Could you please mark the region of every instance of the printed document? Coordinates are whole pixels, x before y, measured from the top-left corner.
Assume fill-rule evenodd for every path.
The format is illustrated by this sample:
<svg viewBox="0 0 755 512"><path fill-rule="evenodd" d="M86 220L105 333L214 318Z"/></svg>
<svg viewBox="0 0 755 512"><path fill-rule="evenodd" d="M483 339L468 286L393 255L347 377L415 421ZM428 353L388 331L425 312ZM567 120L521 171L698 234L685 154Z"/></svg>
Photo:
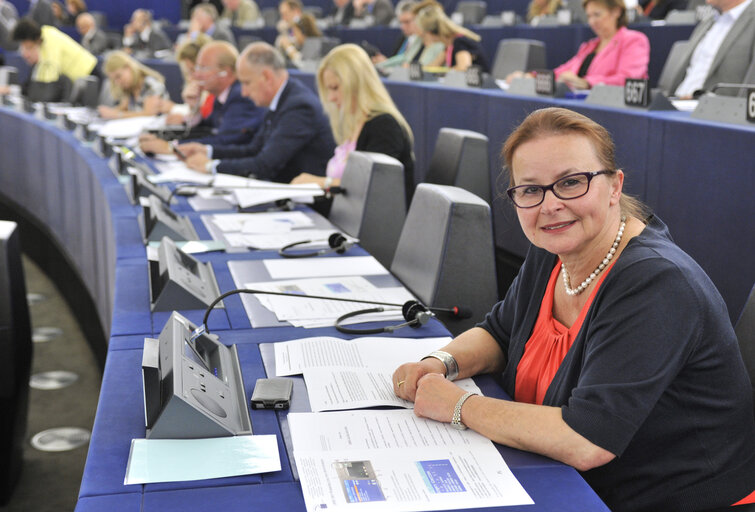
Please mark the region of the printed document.
<svg viewBox="0 0 755 512"><path fill-rule="evenodd" d="M302 374L306 384L311 410L318 411L352 409L378 406L413 407L413 403L399 398L394 394L392 376L395 369L404 362L418 360L427 354L448 344L451 339L447 337L422 339L369 337L347 340L331 337L313 337L274 344L276 363L276 376ZM472 379L462 379L455 382L464 390L482 394Z"/></svg>
<svg viewBox="0 0 755 512"><path fill-rule="evenodd" d="M397 304L398 306L384 306L388 309L393 309L392 318L401 318L401 305L414 298L404 287L378 288L363 277L359 276L349 276L347 277L298 279L282 281L245 283L244 288L288 294L292 296L254 294L260 303L275 314L279 321L319 320L328 319L330 324L341 315L362 309L379 307L373 304L323 300L318 298L309 299L302 297L309 295L357 300L359 299Z"/></svg>
<svg viewBox="0 0 755 512"><path fill-rule="evenodd" d="M275 226L274 232L285 232L297 228L311 227L315 224L312 219L300 211L294 211L290 212L271 212L227 214L218 214L211 217L213 224L224 233L266 233L273 229L269 226Z"/></svg>
<svg viewBox="0 0 755 512"><path fill-rule="evenodd" d="M291 279L306 278L316 276L324 277L343 276L359 276L388 274L387 270L372 256L354 256L350 257L336 257L312 259L287 259L263 260L265 266L272 279Z"/></svg>
<svg viewBox="0 0 755 512"><path fill-rule="evenodd" d="M298 245L290 250L294 252L298 250L305 251L310 251L328 247L328 239L335 231L332 229L298 229L281 233L229 233L225 234L225 238L228 245L233 246L247 247L264 250L277 250L288 245L307 240L312 242ZM358 242L358 240L348 237L346 237L354 242Z"/></svg>
<svg viewBox="0 0 755 512"><path fill-rule="evenodd" d="M403 512L509 506L533 504L532 500L514 476L491 441L471 430L459 431L446 424L416 417L411 410L361 410L324 413L289 413L288 417L294 453L307 511L380 511Z"/></svg>

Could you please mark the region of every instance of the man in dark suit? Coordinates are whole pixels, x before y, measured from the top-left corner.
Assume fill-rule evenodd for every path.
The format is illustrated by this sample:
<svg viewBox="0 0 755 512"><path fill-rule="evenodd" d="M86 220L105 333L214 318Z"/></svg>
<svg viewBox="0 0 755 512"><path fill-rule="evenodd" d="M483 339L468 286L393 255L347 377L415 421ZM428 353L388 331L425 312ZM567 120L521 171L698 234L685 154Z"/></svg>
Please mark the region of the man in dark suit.
<svg viewBox="0 0 755 512"><path fill-rule="evenodd" d="M721 13L701 21L690 36L689 44L670 86L670 93L683 98L691 97L698 91L707 91L719 83L740 83L755 80L755 0L706 0ZM740 89L720 89L717 94L730 95L738 95Z"/></svg>
<svg viewBox="0 0 755 512"><path fill-rule="evenodd" d="M154 57L155 53L162 50L170 49L172 45L170 40L166 34L156 26L153 23L151 12L145 9L136 9L133 13L130 22L124 28L123 46L124 50L140 58L150 58Z"/></svg>
<svg viewBox="0 0 755 512"><path fill-rule="evenodd" d="M323 176L328 161L333 153L335 146L329 123L315 94L306 86L288 74L285 67L285 60L278 50L266 43L258 42L248 46L237 61L237 74L242 85L242 93L253 100L258 106L270 108L262 126L249 144L233 146L209 146L193 143L182 145L178 148L188 156L187 165L192 169L205 172L217 172L253 176L257 178L286 183L303 171Z"/></svg>
<svg viewBox="0 0 755 512"><path fill-rule="evenodd" d="M101 30L97 26L95 18L90 13L86 12L78 15L75 22L77 30L81 36L80 44L91 53L94 55L100 55L108 49L108 40L106 34Z"/></svg>
<svg viewBox="0 0 755 512"><path fill-rule="evenodd" d="M241 94L241 85L236 76L235 67L239 52L228 42L214 41L203 46L198 56L192 77L202 89L214 96L212 113L196 126L210 128L214 134L194 140L202 144L247 144L252 140L262 122L267 110L257 106L249 99ZM151 135L141 135L140 146L144 152L161 153L166 154L172 152L172 148L168 142Z"/></svg>

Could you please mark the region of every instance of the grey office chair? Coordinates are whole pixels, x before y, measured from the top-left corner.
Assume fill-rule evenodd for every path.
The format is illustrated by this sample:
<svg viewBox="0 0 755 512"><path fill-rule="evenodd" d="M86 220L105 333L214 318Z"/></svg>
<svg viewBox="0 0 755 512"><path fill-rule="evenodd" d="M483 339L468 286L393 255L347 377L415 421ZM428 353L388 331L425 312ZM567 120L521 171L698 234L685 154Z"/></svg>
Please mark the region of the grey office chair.
<svg viewBox="0 0 755 512"><path fill-rule="evenodd" d="M427 183L456 186L471 192L489 203L491 199L490 178L488 154L488 138L484 135L473 131L448 128L442 128L439 132L428 169L423 181Z"/></svg>
<svg viewBox="0 0 755 512"><path fill-rule="evenodd" d="M735 331L743 359L748 372L755 396L755 284L750 293L749 297L735 326Z"/></svg>
<svg viewBox="0 0 755 512"><path fill-rule="evenodd" d="M100 85L99 78L92 76L78 78L73 84L72 89L68 101L71 105L85 106L91 108L96 108L99 103Z"/></svg>
<svg viewBox="0 0 755 512"><path fill-rule="evenodd" d="M390 271L421 301L429 306L447 308L458 307L471 311L471 318L455 319L440 313L439 318L454 335L472 327L483 318L497 300L497 286L490 205L466 190L456 187L423 183L418 186L404 224Z"/></svg>
<svg viewBox="0 0 755 512"><path fill-rule="evenodd" d="M674 78L680 71L683 64L682 57L688 49L689 41L684 40L674 42L669 52L659 77L657 87L667 94L670 95L674 93L671 89Z"/></svg>
<svg viewBox="0 0 755 512"><path fill-rule="evenodd" d="M359 239L361 245L383 265L389 269L394 255L406 214L405 186L403 165L397 160L384 154L354 151L349 155L340 186L346 191L334 197L332 206L328 217L331 222L348 235Z"/></svg>
<svg viewBox="0 0 755 512"><path fill-rule="evenodd" d="M511 73L515 71L528 71L546 68L546 54L545 43L541 41L529 39L504 39L499 42L492 70L492 74L494 78L503 80Z"/></svg>
<svg viewBox="0 0 755 512"><path fill-rule="evenodd" d="M485 1L481 0L463 0L458 2L455 11L462 14L464 25L477 24L481 23L485 16L487 11L487 5Z"/></svg>
<svg viewBox="0 0 755 512"><path fill-rule="evenodd" d="M302 60L309 61L314 61L319 60L325 56L330 50L337 46L340 42L339 38L325 37L310 37L305 40L302 46L301 52Z"/></svg>

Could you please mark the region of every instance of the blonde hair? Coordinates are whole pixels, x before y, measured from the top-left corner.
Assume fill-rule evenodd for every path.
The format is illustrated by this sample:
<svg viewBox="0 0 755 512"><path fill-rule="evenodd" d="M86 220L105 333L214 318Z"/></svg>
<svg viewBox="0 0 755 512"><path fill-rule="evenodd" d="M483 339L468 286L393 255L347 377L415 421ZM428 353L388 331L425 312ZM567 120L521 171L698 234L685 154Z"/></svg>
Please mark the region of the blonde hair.
<svg viewBox="0 0 755 512"><path fill-rule="evenodd" d="M563 7L563 4L561 0L546 0L542 7L539 7L536 0L532 0L529 5L528 11L526 17L527 21L532 21L535 17L545 15L554 15L559 9Z"/></svg>
<svg viewBox="0 0 755 512"><path fill-rule="evenodd" d="M133 80L132 89L138 92L142 85L146 76L150 76L164 83L165 81L163 75L144 65L123 51L117 50L109 53L104 63L104 70L107 75L125 67L129 68L133 76ZM113 99L120 101L131 94L131 91L124 91L111 80L110 85L111 92Z"/></svg>
<svg viewBox="0 0 755 512"><path fill-rule="evenodd" d="M479 35L457 24L448 17L440 6L431 4L422 8L417 11L415 22L423 31L439 36L446 41L451 40L456 36L460 34L478 42L482 39Z"/></svg>
<svg viewBox="0 0 755 512"><path fill-rule="evenodd" d="M195 64L200 50L203 46L214 40L210 37L203 33L199 33L195 39L186 41L176 47L175 58L178 63L184 60L188 60ZM188 80L192 77L184 75L184 81ZM183 75L184 70L182 66L181 70Z"/></svg>
<svg viewBox="0 0 755 512"><path fill-rule="evenodd" d="M412 142L413 136L410 126L397 108L379 77L366 52L360 47L354 44L345 44L336 47L327 54L320 64L317 75L317 82L320 99L328 115L335 140L339 145L353 137L359 125L381 114L390 114L399 124ZM327 69L339 79L342 98L342 104L340 109L334 104L328 101L323 75Z"/></svg>
<svg viewBox="0 0 755 512"><path fill-rule="evenodd" d="M513 157L517 149L527 142L543 137L558 135L579 135L584 137L590 142L601 165L604 169L613 171L617 169L617 165L615 161L615 146L610 134L605 128L582 114L567 109L556 107L550 107L537 110L528 115L525 119L511 134L505 142L502 151L502 156L509 173L510 186L515 186L513 164ZM622 192L620 203L621 212L625 215L637 218L644 221L648 217L649 208L639 200Z"/></svg>

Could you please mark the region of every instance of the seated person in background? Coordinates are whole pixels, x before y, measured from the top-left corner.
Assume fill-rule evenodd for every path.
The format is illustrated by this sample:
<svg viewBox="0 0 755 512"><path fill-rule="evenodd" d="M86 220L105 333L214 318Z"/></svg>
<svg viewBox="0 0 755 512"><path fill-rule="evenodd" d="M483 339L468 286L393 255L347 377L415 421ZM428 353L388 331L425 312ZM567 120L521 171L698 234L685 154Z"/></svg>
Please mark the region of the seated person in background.
<svg viewBox="0 0 755 512"><path fill-rule="evenodd" d="M238 52L229 42L213 41L203 46L198 55L192 79L214 98L211 114L199 123L198 128L207 127L214 134L194 140L203 144L237 144L248 143L253 138L263 119L267 109L257 107L253 102L241 95L241 85L237 79L235 69ZM172 146L166 141L149 134L140 136L140 148L146 152L167 154L172 152Z"/></svg>
<svg viewBox="0 0 755 512"><path fill-rule="evenodd" d="M503 159L511 173L508 194L514 203L522 229L532 244L520 272L504 297L478 326L461 334L443 349L417 362L402 364L392 376L396 395L414 402L415 415L470 428L497 443L547 456L575 467L611 510L615 512L705 510L755 500L755 425L751 387L724 301L704 271L672 241L667 227L635 200L622 193L624 174L614 163L615 148L607 130L582 115L559 107L535 111L510 135L503 148ZM513 401L467 394L450 381L485 373L493 374Z"/></svg>
<svg viewBox="0 0 755 512"><path fill-rule="evenodd" d="M84 0L65 0L65 15L67 18L65 25L75 25L76 20L79 15L83 13L87 13L88 11L86 3Z"/></svg>
<svg viewBox="0 0 755 512"><path fill-rule="evenodd" d="M382 153L399 160L404 167L407 207L410 202L414 187L414 175L413 134L408 124L395 105L364 50L355 44L343 44L331 50L321 63L317 75L317 84L321 101L329 118L335 140L338 145L333 156L328 163L325 177L302 173L291 181L295 184L306 183L316 183L326 189L339 185L349 153L354 150Z"/></svg>
<svg viewBox="0 0 755 512"><path fill-rule="evenodd" d="M220 19L228 22L231 26L240 27L248 26L255 23L260 17L260 10L254 0L223 0L223 4L224 8L220 17Z"/></svg>
<svg viewBox="0 0 755 512"><path fill-rule="evenodd" d="M464 71L473 65L478 65L485 72L489 71L489 66L480 42L481 36L457 24L450 19L439 5L429 5L420 9L417 13L415 21L420 30L439 37L446 47L446 53L439 55L429 66L444 66L459 71Z"/></svg>
<svg viewBox="0 0 755 512"><path fill-rule="evenodd" d="M12 51L16 49L16 45L12 40L12 31L19 19L18 12L15 6L7 0L0 0L0 25L2 26L2 30L0 30L0 49L5 50ZM0 57L3 57L2 52L0 52Z"/></svg>
<svg viewBox="0 0 755 512"><path fill-rule="evenodd" d="M527 23L533 23L533 20L545 16L555 15L559 9L563 8L563 4L561 0L531 0L528 9L526 17Z"/></svg>
<svg viewBox="0 0 755 512"><path fill-rule="evenodd" d="M334 25L348 26L354 17L354 6L351 0L333 0L334 8L331 14Z"/></svg>
<svg viewBox="0 0 755 512"><path fill-rule="evenodd" d="M226 41L236 46L235 38L231 29L223 24L217 22L219 16L217 11L212 4L198 4L192 11L190 20L189 33L184 35L184 39L187 35L189 39L195 39L200 33L205 34L211 37L215 40Z"/></svg>
<svg viewBox="0 0 755 512"><path fill-rule="evenodd" d="M384 69L409 63L421 52L423 45L419 36L419 32L415 23L415 14L413 10L414 6L418 3L416 0L401 0L396 6L395 12L397 17L402 34L399 40L393 55L389 58L381 54L374 55L371 59L380 69Z"/></svg>
<svg viewBox="0 0 755 512"><path fill-rule="evenodd" d="M354 11L354 18L370 20L372 25L388 25L394 17L394 9L390 0L352 0Z"/></svg>
<svg viewBox="0 0 755 512"><path fill-rule="evenodd" d="M250 143L245 145L216 145L208 146L196 143L181 144L179 150L188 157L186 162L189 167L200 172L220 172L255 177L259 179L288 183L303 170L322 175L335 146L327 119L316 96L308 87L289 75L285 67L285 60L278 50L266 43L259 42L248 45L237 61L236 69L238 78L242 85L242 94L253 100L258 107L269 108L262 125Z"/></svg>
<svg viewBox="0 0 755 512"><path fill-rule="evenodd" d="M639 15L655 20L660 20L665 19L669 12L673 10L686 10L688 2L687 0L639 0L639 3L636 8Z"/></svg>
<svg viewBox="0 0 755 512"><path fill-rule="evenodd" d="M52 0L54 1L50 4L54 18L55 26L71 26L73 23L73 21L63 5L57 0Z"/></svg>
<svg viewBox="0 0 755 512"><path fill-rule="evenodd" d="M198 125L211 114L215 98L204 90L194 78L195 65L201 48L212 41L210 37L202 34L194 40L182 43L176 49L175 58L179 65L184 83L181 94L184 104L180 105L175 104L169 100L164 100L162 112L168 114L166 118L166 125L185 125L190 128Z"/></svg>
<svg viewBox="0 0 755 512"><path fill-rule="evenodd" d="M32 101L66 101L73 82L80 78L90 75L98 75L97 58L68 36L56 28L48 25L41 27L29 18L22 18L16 25L13 32L13 40L19 42L19 52L26 63L32 67L29 80L22 89L24 94Z"/></svg>
<svg viewBox="0 0 755 512"><path fill-rule="evenodd" d="M30 8L26 15L26 17L30 18L40 26L49 25L55 25L57 20L53 9L51 0L36 0L33 2L30 1Z"/></svg>
<svg viewBox="0 0 755 512"><path fill-rule="evenodd" d="M95 55L99 55L105 52L108 48L108 40L106 34L101 30L97 26L95 18L89 13L81 13L76 19L76 26L77 30L81 36L80 44L88 51Z"/></svg>
<svg viewBox="0 0 755 512"><path fill-rule="evenodd" d="M111 96L116 103L115 107L100 105L97 110L103 119L117 119L131 117L155 115L161 113L163 99L167 99L164 77L159 73L149 68L124 52L117 50L108 54L105 60L103 68L109 80Z"/></svg>
<svg viewBox="0 0 755 512"><path fill-rule="evenodd" d="M151 12L145 9L136 9L132 14L130 22L124 26L123 50L130 54L143 58L153 58L156 52L171 48L172 44L168 36L153 23Z"/></svg>
<svg viewBox="0 0 755 512"><path fill-rule="evenodd" d="M293 32L291 32L293 25L301 18L303 11L303 6L300 0L283 0L279 3L278 7L280 18L276 26L280 36L285 35L291 37ZM276 47L280 49L278 45L276 40Z"/></svg>
<svg viewBox="0 0 755 512"><path fill-rule="evenodd" d="M647 78L650 53L650 45L648 39L643 33L626 28L627 18L623 0L583 0L583 6L586 12L589 25L597 37L582 44L574 57L554 70L556 81L566 83L571 89L589 89L596 84L618 85L623 86L627 78ZM508 81L525 73L515 72L506 77Z"/></svg>
<svg viewBox="0 0 755 512"><path fill-rule="evenodd" d="M697 25L691 35L689 48L681 60L682 64L673 80L669 92L680 98L690 98L697 95L701 91L708 91L718 83L732 83L736 84L755 80L755 0L707 0L707 3L717 9L721 14L707 18ZM737 95L741 91L736 88L723 88L716 92L722 95Z"/></svg>
<svg viewBox="0 0 755 512"><path fill-rule="evenodd" d="M283 35L278 36L276 43L293 65L298 67L302 61L302 56L300 52L305 40L312 37L322 37L322 33L317 26L315 19L311 14L303 13L291 27L291 36Z"/></svg>

